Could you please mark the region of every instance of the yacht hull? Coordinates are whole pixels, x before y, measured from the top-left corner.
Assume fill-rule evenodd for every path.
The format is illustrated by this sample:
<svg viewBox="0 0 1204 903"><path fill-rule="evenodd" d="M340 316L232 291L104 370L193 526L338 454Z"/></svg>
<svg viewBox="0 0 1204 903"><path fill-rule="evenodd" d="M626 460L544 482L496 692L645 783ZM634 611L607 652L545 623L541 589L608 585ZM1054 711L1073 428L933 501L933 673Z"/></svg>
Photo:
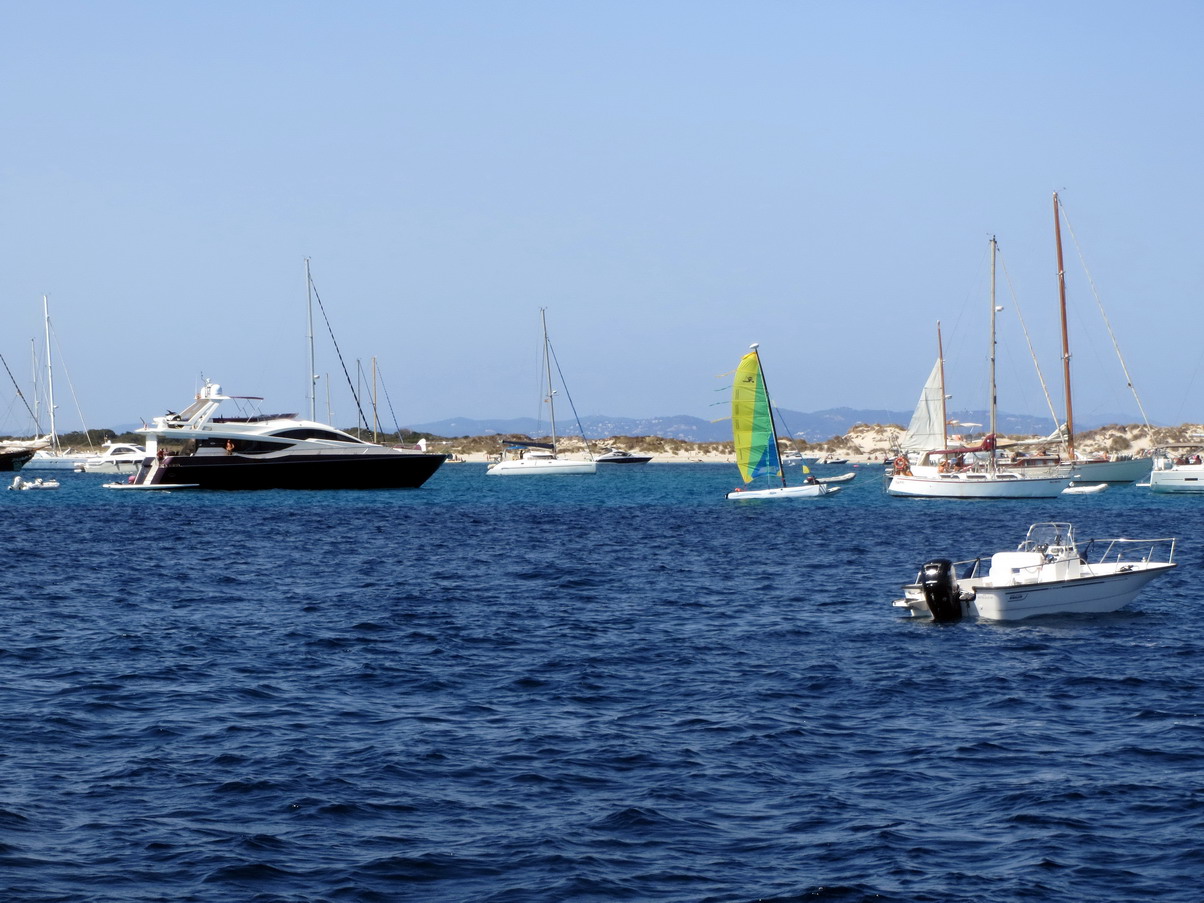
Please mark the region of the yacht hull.
<svg viewBox="0 0 1204 903"><path fill-rule="evenodd" d="M487 475L576 475L596 473L596 462L549 458L505 460L493 464L486 470Z"/></svg>
<svg viewBox="0 0 1204 903"><path fill-rule="evenodd" d="M284 489L376 489L419 488L441 466L446 456L439 454L405 453L397 452L384 454L291 454L278 457L225 456L167 456L157 466L154 458L144 460L137 482L151 486L170 486L222 490Z"/></svg>
<svg viewBox="0 0 1204 903"><path fill-rule="evenodd" d="M992 499L1055 498L1071 484L1071 477L1048 478L1001 474L993 478L983 474L957 473L928 476L892 475L887 488L888 493L896 496L930 498Z"/></svg>
<svg viewBox="0 0 1204 903"><path fill-rule="evenodd" d="M1165 468L1155 468L1151 473L1149 479L1149 486L1151 491L1161 493L1204 493L1204 464L1178 464Z"/></svg>
<svg viewBox="0 0 1204 903"><path fill-rule="evenodd" d="M20 470L34 455L34 450L14 450L12 451L0 451L0 472L15 472Z"/></svg>

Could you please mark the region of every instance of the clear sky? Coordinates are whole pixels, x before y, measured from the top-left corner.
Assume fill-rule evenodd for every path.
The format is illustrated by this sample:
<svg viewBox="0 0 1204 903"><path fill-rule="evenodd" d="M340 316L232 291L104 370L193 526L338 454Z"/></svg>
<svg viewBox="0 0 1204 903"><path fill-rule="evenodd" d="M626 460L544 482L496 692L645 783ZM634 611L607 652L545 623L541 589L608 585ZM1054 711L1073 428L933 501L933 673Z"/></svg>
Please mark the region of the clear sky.
<svg viewBox="0 0 1204 903"><path fill-rule="evenodd" d="M704 0L407 2L403 0L0 3L0 350L28 392L32 340L41 336L41 296L48 293L61 357L89 427L131 423L186 405L203 373L232 394L268 396L267 409L306 410L305 257L346 359L376 362L401 425L440 419L537 416L540 306L581 414L724 417L724 372L757 340L777 404L804 412L839 406L911 410L935 356L935 321L942 320L954 406L985 404L988 237L1000 240L1000 408L1023 414L1045 411L1012 318L1014 292L1049 380L1059 369L1051 194L1058 191L1146 409L1157 423L1201 422L1201 175L1204 6L1197 2L708 2ZM1079 416L1113 412L1138 420L1069 234L1064 233ZM332 375L336 423L355 421L329 341L319 342L317 372ZM25 421L2 372L0 431L20 431ZM60 427L79 423L59 373Z"/></svg>

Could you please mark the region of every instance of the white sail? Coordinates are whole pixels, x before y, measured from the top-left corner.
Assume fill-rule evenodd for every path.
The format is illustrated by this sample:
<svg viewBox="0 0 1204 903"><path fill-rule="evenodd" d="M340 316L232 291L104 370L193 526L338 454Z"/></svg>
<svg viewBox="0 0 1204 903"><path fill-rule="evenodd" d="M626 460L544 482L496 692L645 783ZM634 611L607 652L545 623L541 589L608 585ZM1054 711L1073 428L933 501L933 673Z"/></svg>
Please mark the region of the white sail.
<svg viewBox="0 0 1204 903"><path fill-rule="evenodd" d="M900 446L904 452L915 452L943 448L946 440L943 418L943 389L941 375L941 361L937 360L923 389L909 425L900 442Z"/></svg>

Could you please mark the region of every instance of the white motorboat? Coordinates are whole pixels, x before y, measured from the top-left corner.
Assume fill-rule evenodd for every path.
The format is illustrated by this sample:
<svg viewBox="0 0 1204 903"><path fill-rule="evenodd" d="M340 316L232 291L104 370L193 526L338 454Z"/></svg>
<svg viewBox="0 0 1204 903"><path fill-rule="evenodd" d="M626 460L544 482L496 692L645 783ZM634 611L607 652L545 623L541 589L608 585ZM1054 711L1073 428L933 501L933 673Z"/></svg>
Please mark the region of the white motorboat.
<svg viewBox="0 0 1204 903"><path fill-rule="evenodd" d="M419 488L445 461L445 455L428 453L420 448L395 448L367 442L328 425L297 418L295 414L242 413L235 416L215 417L217 410L224 402L259 402L261 398L222 395L218 384L206 382L192 403L180 412L154 418L152 425L137 431L147 436L146 452L131 481L105 484L106 488L294 489L370 489Z"/></svg>
<svg viewBox="0 0 1204 903"><path fill-rule="evenodd" d="M810 474L805 464L803 469L808 475L800 485L791 486L786 482L779 450L776 423L758 351L759 344L754 343L742 358L735 372L732 394L732 418L735 459L745 485L725 495L730 500L777 499L816 497L837 493L841 488L822 483ZM761 489L751 489L746 487L759 477L764 477L769 485Z"/></svg>
<svg viewBox="0 0 1204 903"><path fill-rule="evenodd" d="M138 444L105 442L101 454L87 457L82 463L77 463L75 467L76 472L118 474L125 473L132 474L138 471L147 455L146 448Z"/></svg>
<svg viewBox="0 0 1204 903"><path fill-rule="evenodd" d="M818 463L818 456L807 456L795 450L784 453L781 457L782 463L788 465L812 465Z"/></svg>
<svg viewBox="0 0 1204 903"><path fill-rule="evenodd" d="M11 490L52 490L60 488L60 483L55 480L45 480L41 478L37 478L33 480L26 480L19 475L13 478L12 482L7 488Z"/></svg>
<svg viewBox="0 0 1204 903"><path fill-rule="evenodd" d="M1152 492L1163 493L1204 493L1204 437L1198 437L1199 441L1192 443L1181 443L1167 446L1156 450L1153 457L1153 466L1149 476L1149 487Z"/></svg>
<svg viewBox="0 0 1204 903"><path fill-rule="evenodd" d="M651 461L653 456L649 455L638 455L631 452L613 447L608 447L608 451L604 454L599 456L594 460L598 463L637 464L647 463Z"/></svg>
<svg viewBox="0 0 1204 903"><path fill-rule="evenodd" d="M915 444L904 444L890 474L886 491L893 496L932 498L988 499L1055 498L1070 485L1073 475L1069 466L1053 474L1037 474L1021 470L1002 470L999 466L998 452L995 359L996 333L995 274L996 242L993 236L990 240L991 256L989 394L990 404L990 431L981 443L973 447L948 448L948 443L942 349L938 322L938 359L921 395L905 439L917 434L940 441L940 446L928 445L915 462L911 457Z"/></svg>
<svg viewBox="0 0 1204 903"><path fill-rule="evenodd" d="M589 453L589 446L582 432L581 437L586 449L586 459L575 459L561 458L558 454L554 399L558 392L553 388L552 365L554 355L548 336L545 308L540 308L543 337L543 401L547 404L551 431L551 442L512 442L503 452L501 456L487 467L486 475L587 475L596 473L596 462Z"/></svg>
<svg viewBox="0 0 1204 903"><path fill-rule="evenodd" d="M1174 567L1175 538L1137 540L1125 539L1093 539L1079 546L1070 523L1047 522L1030 525L1026 538L1015 551L997 552L989 557L954 563L948 559L934 559L924 564L915 582L904 587L904 596L892 604L915 616L948 622L966 617L1011 621L1040 615L1114 612L1129 603L1150 580Z"/></svg>

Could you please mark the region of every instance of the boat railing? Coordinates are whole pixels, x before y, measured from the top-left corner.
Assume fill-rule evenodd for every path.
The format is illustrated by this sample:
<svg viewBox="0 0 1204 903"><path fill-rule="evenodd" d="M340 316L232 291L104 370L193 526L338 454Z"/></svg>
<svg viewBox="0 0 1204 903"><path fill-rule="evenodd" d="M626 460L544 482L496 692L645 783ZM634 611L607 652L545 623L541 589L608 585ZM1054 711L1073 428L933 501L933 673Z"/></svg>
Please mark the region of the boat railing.
<svg viewBox="0 0 1204 903"><path fill-rule="evenodd" d="M1125 538L1105 539L1092 539L1081 546L1081 553L1086 561L1093 564L1108 563L1173 563L1177 539L1172 537L1152 539L1129 539ZM1092 560L1092 552L1098 552L1098 558Z"/></svg>

